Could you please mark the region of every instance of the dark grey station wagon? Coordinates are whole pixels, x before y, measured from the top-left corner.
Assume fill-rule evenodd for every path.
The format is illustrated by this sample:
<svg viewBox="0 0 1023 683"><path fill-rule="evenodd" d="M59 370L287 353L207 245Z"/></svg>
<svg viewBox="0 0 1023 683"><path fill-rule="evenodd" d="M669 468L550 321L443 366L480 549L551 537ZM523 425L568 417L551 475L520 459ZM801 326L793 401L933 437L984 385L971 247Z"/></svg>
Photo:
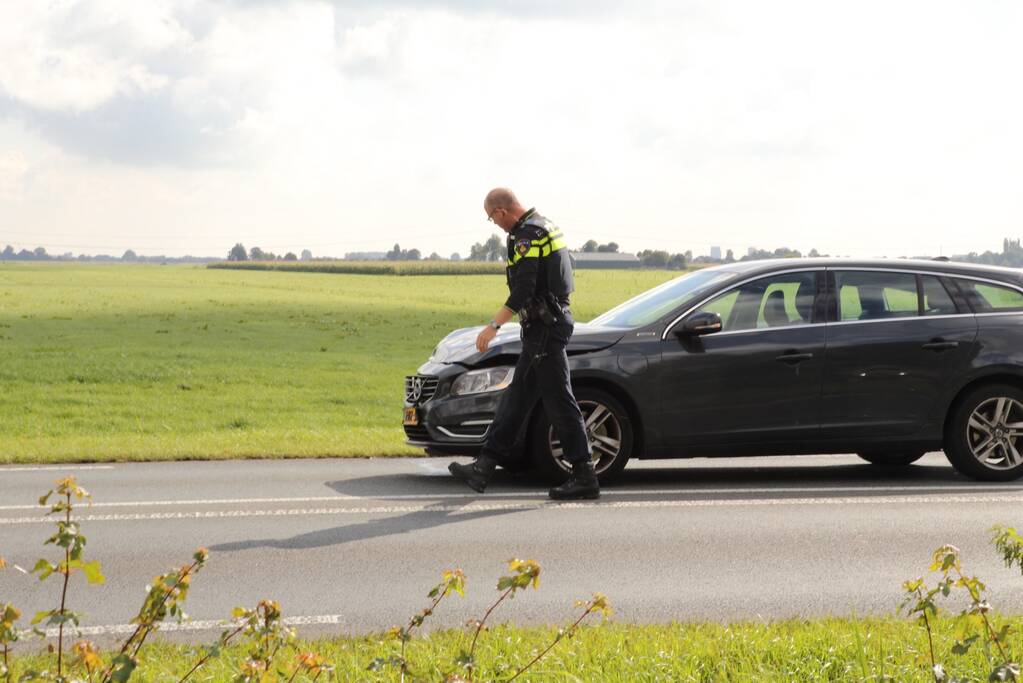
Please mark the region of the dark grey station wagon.
<svg viewBox="0 0 1023 683"><path fill-rule="evenodd" d="M942 449L957 471L979 480L1008 481L1023 473L1023 271L939 261L891 260L790 259L729 264L690 272L637 296L576 329L568 350L574 388L584 413L598 473L607 478L621 471L629 459L853 452L882 467L908 465L930 450ZM517 325L506 325L485 354L473 346L479 327L456 330L445 337L415 375L406 377L404 423L408 443L426 448L428 453L475 453L481 446L520 349ZM539 403L522 426L519 457L504 464L510 469L534 467L554 478L568 472L557 439Z"/></svg>

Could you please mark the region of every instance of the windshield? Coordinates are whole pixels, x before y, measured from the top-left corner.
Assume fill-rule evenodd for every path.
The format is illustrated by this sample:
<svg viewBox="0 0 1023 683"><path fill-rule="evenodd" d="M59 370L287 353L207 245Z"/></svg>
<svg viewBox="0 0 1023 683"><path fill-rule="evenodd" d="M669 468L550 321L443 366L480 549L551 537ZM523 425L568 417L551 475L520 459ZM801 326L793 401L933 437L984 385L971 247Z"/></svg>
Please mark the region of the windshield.
<svg viewBox="0 0 1023 683"><path fill-rule="evenodd" d="M664 283L625 302L592 320L590 324L617 327L638 327L652 323L684 303L695 299L735 276L733 271L714 268L708 268L694 271Z"/></svg>

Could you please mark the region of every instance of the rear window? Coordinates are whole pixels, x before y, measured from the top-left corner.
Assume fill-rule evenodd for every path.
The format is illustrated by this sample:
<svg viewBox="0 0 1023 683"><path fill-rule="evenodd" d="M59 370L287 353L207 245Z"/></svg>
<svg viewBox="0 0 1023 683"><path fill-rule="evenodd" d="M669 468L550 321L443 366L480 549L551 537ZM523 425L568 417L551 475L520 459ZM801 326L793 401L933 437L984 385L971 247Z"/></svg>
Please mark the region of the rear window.
<svg viewBox="0 0 1023 683"><path fill-rule="evenodd" d="M975 312L979 313L988 312L1004 312L1023 311L1023 293L1014 288L983 282L961 279L956 279L956 283Z"/></svg>
<svg viewBox="0 0 1023 683"><path fill-rule="evenodd" d="M854 321L875 320L917 316L919 312L919 302L915 275L910 273L859 271L835 271L836 285L839 295L839 321Z"/></svg>

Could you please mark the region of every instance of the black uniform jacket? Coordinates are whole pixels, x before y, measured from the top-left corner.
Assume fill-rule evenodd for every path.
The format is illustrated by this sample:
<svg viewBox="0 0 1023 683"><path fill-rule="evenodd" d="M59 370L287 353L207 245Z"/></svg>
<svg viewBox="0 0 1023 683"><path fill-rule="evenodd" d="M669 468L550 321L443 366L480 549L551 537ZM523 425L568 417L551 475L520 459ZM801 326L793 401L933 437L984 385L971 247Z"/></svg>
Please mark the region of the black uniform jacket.
<svg viewBox="0 0 1023 683"><path fill-rule="evenodd" d="M509 233L507 240L507 252L508 256L506 272L510 294L504 306L515 312L522 310L531 298L542 298L549 292L563 305L568 305L570 295L574 290L571 262L560 229L553 223L530 208L518 221Z"/></svg>

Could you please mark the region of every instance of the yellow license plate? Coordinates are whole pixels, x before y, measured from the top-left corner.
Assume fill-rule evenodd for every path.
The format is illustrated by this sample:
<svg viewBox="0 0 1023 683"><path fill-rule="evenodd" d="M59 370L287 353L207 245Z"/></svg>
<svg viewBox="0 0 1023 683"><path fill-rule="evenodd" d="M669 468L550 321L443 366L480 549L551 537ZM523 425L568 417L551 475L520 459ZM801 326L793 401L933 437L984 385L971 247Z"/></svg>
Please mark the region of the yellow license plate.
<svg viewBox="0 0 1023 683"><path fill-rule="evenodd" d="M419 424L417 411L416 407L405 407L403 415L403 425L415 426Z"/></svg>

